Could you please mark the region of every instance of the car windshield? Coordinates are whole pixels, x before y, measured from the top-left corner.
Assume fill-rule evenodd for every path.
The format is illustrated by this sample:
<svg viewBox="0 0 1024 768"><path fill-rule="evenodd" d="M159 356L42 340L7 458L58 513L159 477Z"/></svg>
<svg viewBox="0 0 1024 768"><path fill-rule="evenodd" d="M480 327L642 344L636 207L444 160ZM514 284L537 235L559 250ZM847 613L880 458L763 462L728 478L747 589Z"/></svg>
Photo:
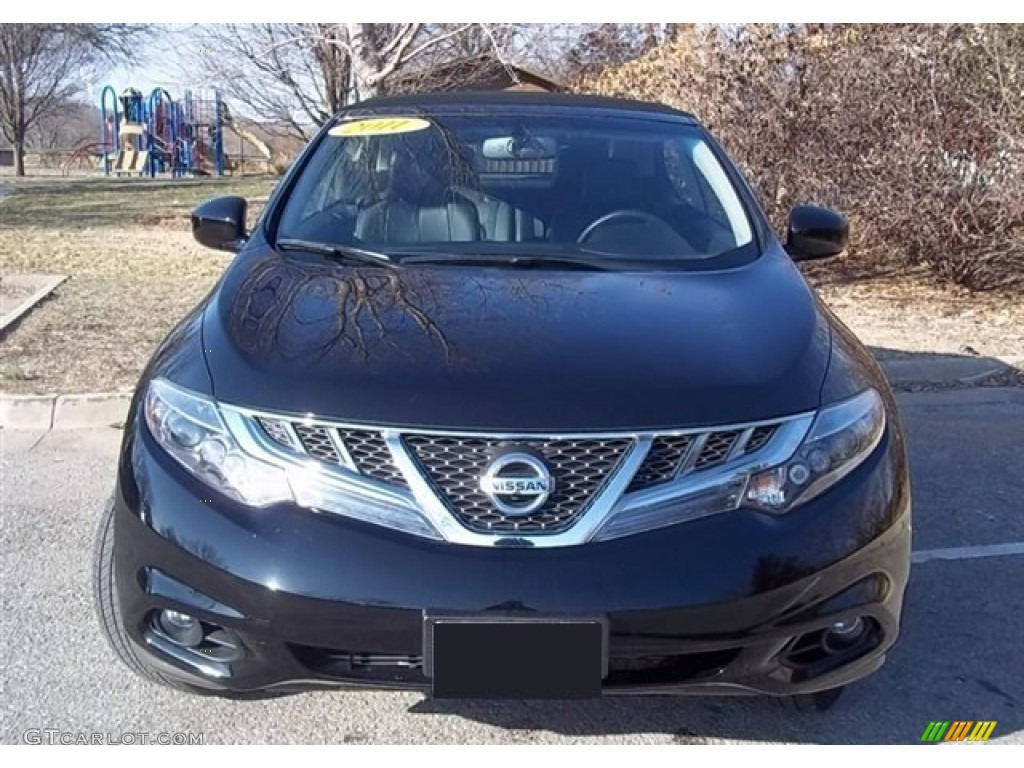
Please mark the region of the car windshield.
<svg viewBox="0 0 1024 768"><path fill-rule="evenodd" d="M727 172L698 129L681 121L586 114L465 114L397 115L349 118L335 123L319 142L284 204L276 232L277 239L361 249L419 261L522 257L535 265L547 258L565 265L572 259L620 264L655 260L664 264L703 264L726 255L748 259L757 256L751 220Z"/></svg>

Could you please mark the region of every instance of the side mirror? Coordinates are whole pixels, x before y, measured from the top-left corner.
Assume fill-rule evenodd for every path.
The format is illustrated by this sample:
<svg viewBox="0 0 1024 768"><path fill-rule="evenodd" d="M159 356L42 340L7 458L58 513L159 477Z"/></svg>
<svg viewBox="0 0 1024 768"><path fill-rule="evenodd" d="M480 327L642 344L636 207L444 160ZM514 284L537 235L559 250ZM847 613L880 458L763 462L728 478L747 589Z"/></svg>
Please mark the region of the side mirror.
<svg viewBox="0 0 1024 768"><path fill-rule="evenodd" d="M841 253L847 246L849 234L849 226L844 216L827 208L809 205L794 206L789 215L786 250L794 260L810 260L830 257Z"/></svg>
<svg viewBox="0 0 1024 768"><path fill-rule="evenodd" d="M237 252L245 242L246 236L245 226L247 205L246 199L231 196L212 199L193 210L191 217L193 236L203 246L222 251Z"/></svg>

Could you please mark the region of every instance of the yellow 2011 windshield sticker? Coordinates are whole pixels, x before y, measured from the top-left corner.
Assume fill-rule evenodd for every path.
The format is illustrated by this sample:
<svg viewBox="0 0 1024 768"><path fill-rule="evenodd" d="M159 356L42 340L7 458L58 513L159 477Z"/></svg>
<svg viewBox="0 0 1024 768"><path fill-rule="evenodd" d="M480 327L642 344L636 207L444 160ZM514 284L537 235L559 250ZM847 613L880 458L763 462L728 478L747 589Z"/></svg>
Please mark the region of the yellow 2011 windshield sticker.
<svg viewBox="0 0 1024 768"><path fill-rule="evenodd" d="M430 127L430 122L422 118L400 117L390 117L386 118L370 118L343 123L332 128L328 132L330 136L340 137L373 136L399 134L423 130Z"/></svg>

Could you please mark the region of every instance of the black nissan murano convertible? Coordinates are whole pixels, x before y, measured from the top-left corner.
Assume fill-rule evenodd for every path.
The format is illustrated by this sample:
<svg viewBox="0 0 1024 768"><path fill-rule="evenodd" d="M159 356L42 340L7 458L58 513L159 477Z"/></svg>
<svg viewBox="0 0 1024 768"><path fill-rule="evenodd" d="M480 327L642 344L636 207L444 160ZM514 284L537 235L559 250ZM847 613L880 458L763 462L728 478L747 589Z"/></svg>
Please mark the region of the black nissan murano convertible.
<svg viewBox="0 0 1024 768"><path fill-rule="evenodd" d="M194 236L202 245L236 254L212 292L166 337L141 378L126 425L115 490L101 522L95 557L96 598L102 627L118 656L138 673L174 688L230 695L331 686L415 689L439 698L577 698L614 694L762 694L792 696L799 709L824 709L847 684L878 670L897 637L909 567L911 502L905 442L890 390L878 365L807 284L794 262L838 255L847 244L847 224L840 214L807 204L792 208L781 242L733 163L693 116L661 105L581 96L497 92L381 98L352 105L328 122L295 162L250 230L243 198L215 198L193 211Z"/></svg>

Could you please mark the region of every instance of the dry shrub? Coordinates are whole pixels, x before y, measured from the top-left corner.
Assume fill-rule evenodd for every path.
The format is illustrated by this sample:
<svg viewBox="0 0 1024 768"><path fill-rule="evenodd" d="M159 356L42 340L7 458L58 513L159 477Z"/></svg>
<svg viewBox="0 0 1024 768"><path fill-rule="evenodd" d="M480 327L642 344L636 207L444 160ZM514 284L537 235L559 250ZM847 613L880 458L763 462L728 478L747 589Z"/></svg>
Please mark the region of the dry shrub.
<svg viewBox="0 0 1024 768"><path fill-rule="evenodd" d="M1024 286L1024 25L748 25L740 27L676 26L666 42L632 61L584 77L580 89L664 102L695 112L711 128L744 169L773 221L782 226L788 208L799 201L836 206L850 217L854 238L849 258L884 271L925 264L938 276L976 290Z"/></svg>

